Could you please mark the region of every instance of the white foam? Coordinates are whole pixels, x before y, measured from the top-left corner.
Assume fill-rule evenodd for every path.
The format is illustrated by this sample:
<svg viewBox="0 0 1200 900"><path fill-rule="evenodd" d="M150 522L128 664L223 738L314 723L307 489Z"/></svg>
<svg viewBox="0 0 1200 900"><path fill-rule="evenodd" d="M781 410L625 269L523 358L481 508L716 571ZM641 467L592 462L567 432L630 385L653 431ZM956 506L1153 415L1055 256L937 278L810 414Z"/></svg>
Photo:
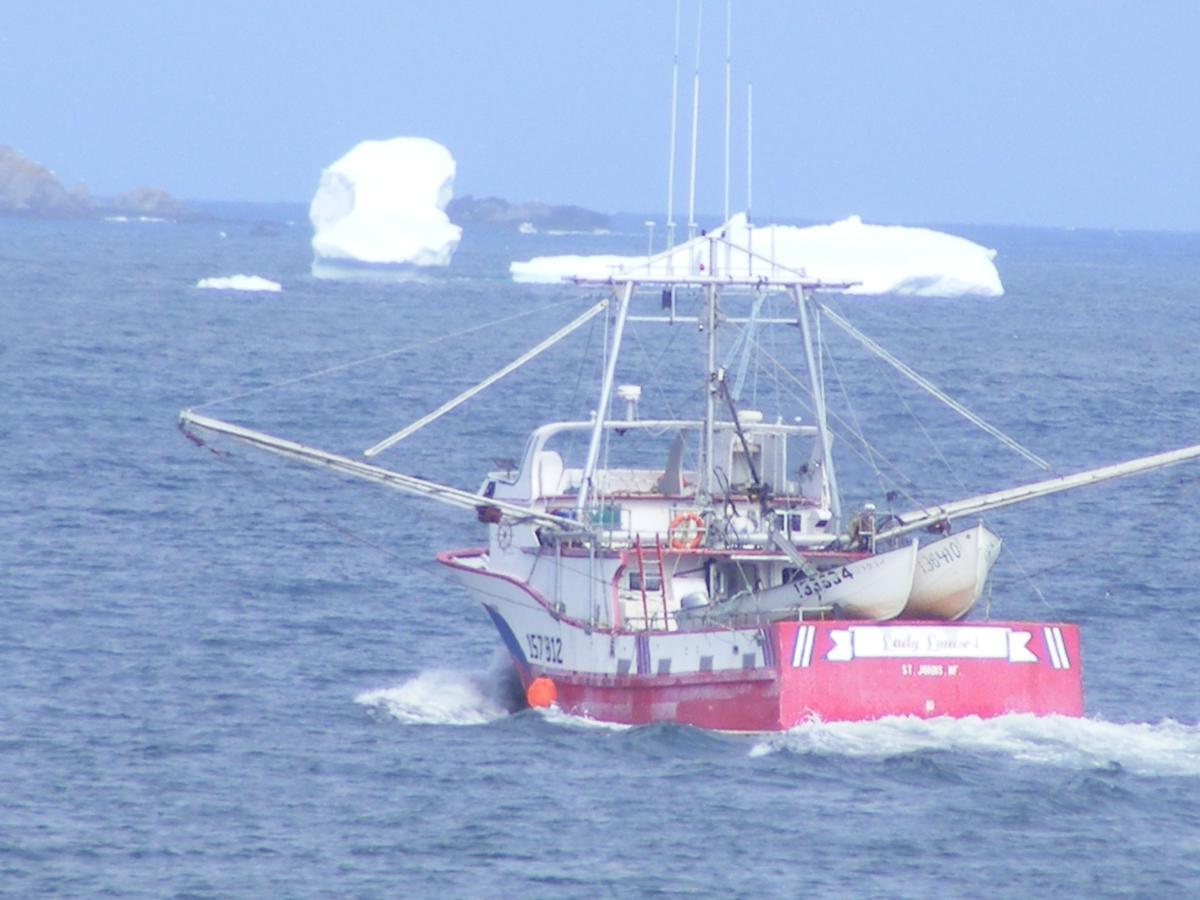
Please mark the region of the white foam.
<svg viewBox="0 0 1200 900"><path fill-rule="evenodd" d="M426 138L402 137L388 140L362 142L324 170L310 206L310 219L315 231L311 244L318 259L352 261L371 264L433 266L448 265L461 237L461 227L451 224L444 210L451 197L456 168L455 160L444 146Z"/></svg>
<svg viewBox="0 0 1200 900"><path fill-rule="evenodd" d="M205 289L227 290L261 292L282 292L281 284L256 275L249 275L237 274L233 276L201 278L194 287Z"/></svg>
<svg viewBox="0 0 1200 900"><path fill-rule="evenodd" d="M1099 769L1117 765L1139 775L1200 775L1200 726L1181 724L1169 719L1156 724L1139 723L1121 724L1100 720L1055 716L1010 715L986 720L976 718L923 720L909 717L896 717L861 723L806 723L786 733L761 740L750 750L753 757L779 752L808 753L865 757L884 757L930 750L949 750L1002 754L1015 760L1074 769Z"/></svg>
<svg viewBox="0 0 1200 900"><path fill-rule="evenodd" d="M770 225L748 228L745 215L740 212L716 232L724 233L735 245L752 249L757 256L773 258L777 264L802 272L805 276L831 282L860 282L847 293L867 295L896 294L915 296L1001 296L1004 290L994 263L995 251L954 235L923 228L869 225L856 216L828 225L801 227ZM552 283L571 276L605 278L619 271L645 265L646 257L602 256L554 256L514 262L509 267L514 281ZM675 272L699 271L708 250L684 244L677 247L672 259Z"/></svg>
<svg viewBox="0 0 1200 900"><path fill-rule="evenodd" d="M478 674L448 670L428 670L396 687L365 692L355 697L355 702L374 708L406 724L445 725L475 725L486 724L508 715L509 711L503 704L489 694L486 684Z"/></svg>
<svg viewBox="0 0 1200 900"><path fill-rule="evenodd" d="M487 724L525 707L520 683L507 652L501 647L496 647L486 670L474 672L440 669L424 671L396 687L363 692L355 698L355 702L371 707L406 724L449 725L474 725Z"/></svg>
<svg viewBox="0 0 1200 900"><path fill-rule="evenodd" d="M568 714L556 706L536 710L547 722L566 728L582 730L623 731L629 730L638 726L601 721L584 716Z"/></svg>

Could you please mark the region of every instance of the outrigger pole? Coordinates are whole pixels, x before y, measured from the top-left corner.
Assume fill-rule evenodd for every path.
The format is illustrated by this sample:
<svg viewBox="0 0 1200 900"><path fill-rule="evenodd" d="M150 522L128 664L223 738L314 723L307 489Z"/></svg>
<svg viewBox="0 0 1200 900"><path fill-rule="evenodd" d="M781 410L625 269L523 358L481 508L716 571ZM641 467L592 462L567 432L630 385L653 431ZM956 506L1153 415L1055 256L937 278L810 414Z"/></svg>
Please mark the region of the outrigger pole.
<svg viewBox="0 0 1200 900"><path fill-rule="evenodd" d="M824 480L829 486L832 518L835 528L840 528L841 510L839 494L832 457L831 442L828 425L823 383L818 365L821 359L815 355L808 314L807 305L811 302L810 293L807 289L799 289L794 285L789 289L797 305L797 311L801 326L806 358L806 364L810 379L810 391L812 395L821 449Z"/></svg>
<svg viewBox="0 0 1200 900"><path fill-rule="evenodd" d="M620 291L615 322L601 388L601 394L593 425L576 505L576 517L582 524L591 489L605 424L611 399L616 367L629 308L635 286L633 279L619 283Z"/></svg>
<svg viewBox="0 0 1200 900"><path fill-rule="evenodd" d="M538 512L527 507L389 470L198 414L189 409L179 414L180 427L188 437L199 443L204 443L189 429L192 427L231 438L267 452L386 486L407 494L421 496L451 506L479 510L486 507L495 507L518 521L534 521L559 528L567 528L572 524L561 518Z"/></svg>
<svg viewBox="0 0 1200 900"><path fill-rule="evenodd" d="M517 369L588 322L607 307L609 303L607 298L597 303L574 320L504 367L423 417L366 450L363 455L370 458L385 450L444 415Z"/></svg>
<svg viewBox="0 0 1200 900"><path fill-rule="evenodd" d="M984 420L940 389L856 328L845 319L823 304L817 303L817 309L828 319L861 344L865 348L893 367L901 374L975 425L1042 469L1048 471L1052 469L1050 463Z"/></svg>
<svg viewBox="0 0 1200 900"><path fill-rule="evenodd" d="M895 537L944 521L985 512L1055 493L1167 467L1200 457L1200 444L1176 450L1144 457L1068 475L913 511L897 516L899 525L881 530L876 537L877 541Z"/></svg>

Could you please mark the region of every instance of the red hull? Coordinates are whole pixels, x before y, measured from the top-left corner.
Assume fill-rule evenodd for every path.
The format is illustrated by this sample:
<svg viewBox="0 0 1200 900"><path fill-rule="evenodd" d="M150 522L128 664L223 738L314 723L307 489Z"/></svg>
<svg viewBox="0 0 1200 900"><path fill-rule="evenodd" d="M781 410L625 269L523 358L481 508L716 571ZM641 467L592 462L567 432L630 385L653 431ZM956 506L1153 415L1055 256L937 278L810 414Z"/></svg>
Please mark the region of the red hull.
<svg viewBox="0 0 1200 900"><path fill-rule="evenodd" d="M542 674L555 681L558 706L569 713L617 723L642 724L665 721L729 731L774 731L788 729L807 720L859 721L891 716L992 717L1009 713L1080 716L1083 712L1078 626L1069 624L997 622L975 623L917 622L894 623L830 621L776 623L770 627L773 665L742 671L667 676L649 675L601 676L523 665L526 683Z"/></svg>

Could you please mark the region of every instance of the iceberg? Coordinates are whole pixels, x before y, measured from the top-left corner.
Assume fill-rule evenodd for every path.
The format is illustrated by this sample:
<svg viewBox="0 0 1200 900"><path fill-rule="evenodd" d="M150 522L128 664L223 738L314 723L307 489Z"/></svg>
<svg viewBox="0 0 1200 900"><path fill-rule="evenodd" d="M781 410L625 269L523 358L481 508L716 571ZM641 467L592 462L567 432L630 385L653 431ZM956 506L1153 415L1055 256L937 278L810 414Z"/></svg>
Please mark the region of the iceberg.
<svg viewBox="0 0 1200 900"><path fill-rule="evenodd" d="M215 277L203 278L197 281L195 288L208 289L260 292L282 292L281 284L257 275L236 274L228 277Z"/></svg>
<svg viewBox="0 0 1200 900"><path fill-rule="evenodd" d="M869 225L854 216L832 224L804 227L773 225L748 227L745 214L739 213L718 230L734 243L753 250L755 255L814 278L832 282L859 282L846 292L863 295L893 294L930 297L1001 296L1004 290L994 263L996 251L948 233L918 227ZM646 257L604 256L545 256L510 264L510 272L515 282L550 283L573 277L605 278L616 272L646 265ZM697 245L684 243L671 251L671 264L678 271L699 271L705 255Z"/></svg>
<svg viewBox="0 0 1200 900"><path fill-rule="evenodd" d="M400 137L387 140L364 140L324 170L310 206L310 219L315 232L311 243L318 261L390 265L447 266L461 238L461 228L451 223L444 210L452 195L456 162L445 146L426 138Z"/></svg>

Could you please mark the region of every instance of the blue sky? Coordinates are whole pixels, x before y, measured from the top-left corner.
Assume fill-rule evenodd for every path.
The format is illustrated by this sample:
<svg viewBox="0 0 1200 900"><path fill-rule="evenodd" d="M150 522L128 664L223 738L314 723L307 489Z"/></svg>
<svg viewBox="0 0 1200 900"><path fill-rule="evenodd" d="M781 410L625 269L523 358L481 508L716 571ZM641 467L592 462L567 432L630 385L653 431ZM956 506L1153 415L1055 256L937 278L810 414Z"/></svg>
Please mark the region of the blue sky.
<svg viewBox="0 0 1200 900"><path fill-rule="evenodd" d="M421 134L446 144L458 161L456 192L579 204L603 210L660 212L665 208L674 0L347 2L68 2L45 0L5 16L0 28L0 141L51 167L69 187L82 180L98 195L150 183L184 198L307 202L323 168L362 139ZM733 209L745 206L745 90L754 89L754 210L757 221L786 217L828 221L854 213L885 223L968 223L1200 230L1200 2L1083 0L812 2L735 0L733 8ZM725 1L706 0L702 45L699 210L721 212ZM683 219L697 0L683 0L677 219Z"/></svg>

